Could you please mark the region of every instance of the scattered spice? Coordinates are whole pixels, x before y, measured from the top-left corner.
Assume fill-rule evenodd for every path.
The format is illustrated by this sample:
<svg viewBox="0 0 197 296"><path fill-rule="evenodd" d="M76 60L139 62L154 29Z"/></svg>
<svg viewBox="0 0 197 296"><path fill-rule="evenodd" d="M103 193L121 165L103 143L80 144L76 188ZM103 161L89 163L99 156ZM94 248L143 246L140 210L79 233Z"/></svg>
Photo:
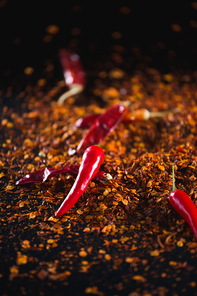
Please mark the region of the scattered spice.
<svg viewBox="0 0 197 296"><path fill-rule="evenodd" d="M27 255L23 254L20 253L22 252L18 252L17 255L17 265L22 265L27 263Z"/></svg>
<svg viewBox="0 0 197 296"><path fill-rule="evenodd" d="M30 284L36 282L41 290L37 294L44 295L45 289L49 295L53 289L54 295L62 292L62 286L66 289L75 286L76 278L81 283L86 294L105 295L123 293L129 295L166 295L169 291L175 294L178 289L185 293L196 289L195 271L197 248L196 239L184 219L171 206L168 199L172 186L171 163L175 163L177 188L187 193L196 207L197 190L196 167L197 162L196 143L197 110L196 105L196 73L190 73L184 77L179 73L163 75L156 69L141 66L131 74L117 70L121 66L109 68L109 63L102 63L103 70L96 69L92 80L94 97L85 104L79 99L77 103L71 96L60 107L56 100L65 84L61 82L53 87L49 78L56 66L48 61L45 65L46 72L33 84L31 80L36 71L32 68L25 68L24 75L28 81L28 85L13 96L15 92L13 88L8 88L3 95L7 98L14 97L21 110L5 106L1 107L0 122L1 139L0 160L0 221L1 225L0 240L1 259L0 280L2 285L6 286L5 294L31 295ZM172 112L154 120L130 122L126 124L118 124L111 130L108 126L106 135L100 132L105 158L100 167L97 178L92 179L76 204L60 218L55 218L55 212L69 194L81 163L81 154L74 152L86 133L75 124L79 118L84 118L89 114L97 114L95 121L113 107L122 105L125 100L131 102L135 110L147 109L151 112L161 112L178 108L180 112ZM112 60L121 61L123 69L128 69L122 57L122 48L116 47ZM105 101L95 98L96 94L103 97ZM13 293L7 291L12 288L18 290ZM117 123L122 114L113 121ZM105 178L101 178L104 171ZM97 278L97 271L101 272ZM188 285L184 286L187 279Z"/></svg>

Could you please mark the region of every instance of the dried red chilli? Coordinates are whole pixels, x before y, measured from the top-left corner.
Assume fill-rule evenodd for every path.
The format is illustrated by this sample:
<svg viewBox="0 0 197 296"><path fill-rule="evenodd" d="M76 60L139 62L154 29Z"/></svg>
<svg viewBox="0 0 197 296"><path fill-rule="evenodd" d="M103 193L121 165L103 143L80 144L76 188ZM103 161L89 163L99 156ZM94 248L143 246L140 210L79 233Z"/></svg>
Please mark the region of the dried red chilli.
<svg viewBox="0 0 197 296"><path fill-rule="evenodd" d="M172 165L173 185L172 192L169 197L169 200L171 205L174 209L189 225L196 237L197 237L197 209L195 205L190 198L185 192L180 190L176 190L175 186L174 169L174 164Z"/></svg>
<svg viewBox="0 0 197 296"><path fill-rule="evenodd" d="M151 118L157 118L166 116L171 113L175 113L181 111L177 108L172 110L160 112L151 112L146 109L140 109L134 110L134 111L129 113L124 117L122 118L122 122L126 124L131 123L138 121L145 121L150 119ZM79 128L90 128L93 123L95 119L97 119L100 114L92 114L81 118L80 118L75 122L74 126L78 127Z"/></svg>
<svg viewBox="0 0 197 296"><path fill-rule="evenodd" d="M26 184L35 183L44 182L50 178L59 174L70 174L76 176L78 173L79 169L79 165L65 165L64 167L59 169L47 168L47 167L28 174L26 175L16 182L16 185L22 185ZM100 180L106 177L107 175L106 173L102 171L98 171L96 175L95 174L94 179Z"/></svg>
<svg viewBox="0 0 197 296"><path fill-rule="evenodd" d="M93 123L88 132L85 136L80 142L77 148L77 152L83 152L87 147L91 145L95 145L101 143L108 134L113 131L116 127L122 120L125 116L128 111L128 109L125 105L121 104L119 104L111 107L104 113L98 116L93 122Z"/></svg>
<svg viewBox="0 0 197 296"><path fill-rule="evenodd" d="M79 93L84 89L85 85L85 73L79 57L76 53L74 53L69 50L65 49L61 49L60 51L59 49L59 57L64 73L65 82L69 89L69 90L64 93L58 100L58 104L62 104L67 98L73 95L75 95Z"/></svg>
<svg viewBox="0 0 197 296"><path fill-rule="evenodd" d="M181 111L180 110L179 108L175 108L175 109L165 111L151 112L149 110L145 109L138 109L131 112L130 116L127 115L123 120L124 123L130 123L138 121L144 121L148 120L152 118L161 118L166 116L172 113L176 113Z"/></svg>
<svg viewBox="0 0 197 296"><path fill-rule="evenodd" d="M77 177L70 191L65 199L57 211L55 215L57 217L64 215L67 211L69 211L78 200L80 197L85 191L87 187L90 182L95 176L97 173L104 158L104 153L102 149L98 146L92 145L86 149L83 155L82 160Z"/></svg>
<svg viewBox="0 0 197 296"><path fill-rule="evenodd" d="M87 116L86 116L82 118L80 118L75 122L74 126L80 128L90 128L93 123L95 120L95 119L99 118L97 117L101 115L99 114L92 114Z"/></svg>

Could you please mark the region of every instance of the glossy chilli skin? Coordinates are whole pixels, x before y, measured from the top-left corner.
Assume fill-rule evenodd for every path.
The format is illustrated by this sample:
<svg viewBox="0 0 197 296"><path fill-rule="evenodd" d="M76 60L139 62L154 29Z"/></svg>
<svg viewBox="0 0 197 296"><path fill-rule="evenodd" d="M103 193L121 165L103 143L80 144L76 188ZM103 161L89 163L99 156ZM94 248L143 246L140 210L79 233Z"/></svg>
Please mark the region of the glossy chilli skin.
<svg viewBox="0 0 197 296"><path fill-rule="evenodd" d="M128 108L122 104L117 104L119 105L114 105L108 109L107 110L106 112L97 117L96 118L93 122L93 123L88 132L85 136L80 142L77 148L77 152L79 153L84 151L88 146L93 145L100 144L109 133L113 131L116 127L122 120L128 112Z"/></svg>
<svg viewBox="0 0 197 296"><path fill-rule="evenodd" d="M174 190L170 195L169 200L171 204L171 205L177 213L179 213L182 218L187 222L195 235L197 238L197 209L195 205L187 194L183 191L179 190Z"/></svg>
<svg viewBox="0 0 197 296"><path fill-rule="evenodd" d="M59 50L59 56L60 62L62 66L65 80L65 84L68 86L69 90L64 93L58 100L58 103L61 104L69 97L73 95L75 95L79 93L84 90L85 84L85 72L81 63L80 56L75 53L74 53L69 50L63 48Z"/></svg>
<svg viewBox="0 0 197 296"><path fill-rule="evenodd" d="M100 114L93 114L86 116L82 118L80 118L75 122L74 126L80 128L90 128L91 126L98 116L100 116Z"/></svg>
<svg viewBox="0 0 197 296"><path fill-rule="evenodd" d="M132 123L136 121L141 121L148 120L150 117L148 110L144 109L138 109L140 110L135 110L135 112L132 116L130 113L132 112L128 112L127 116L122 118L122 122L127 124ZM79 118L75 123L75 127L82 128L90 128L93 123L101 114L93 114L86 116L82 118ZM128 116L129 115L131 116Z"/></svg>
<svg viewBox="0 0 197 296"><path fill-rule="evenodd" d="M160 112L151 112L146 109L140 109L134 110L129 112L129 110L125 117L122 118L122 122L126 124L134 123L135 122L140 121L144 121L148 120L152 118L161 118L171 113L175 113L180 112L180 109L177 108L172 110ZM92 114L78 119L75 123L75 127L82 128L90 128L94 121L100 114Z"/></svg>
<svg viewBox="0 0 197 296"><path fill-rule="evenodd" d="M93 145L86 149L83 155L82 160L77 177L70 191L65 199L57 211L55 215L57 217L64 215L65 213L71 209L85 191L87 187L90 182L95 176L97 173L104 158L104 154L103 149L97 146Z"/></svg>
<svg viewBox="0 0 197 296"><path fill-rule="evenodd" d="M79 169L79 165L65 165L65 166L59 169L48 168L48 167L33 172L26 175L16 182L16 185L23 185L33 183L37 183L44 182L50 178L59 174L68 174L76 176L78 173ZM94 179L100 180L106 177L108 175L104 172L103 171L99 171L94 177Z"/></svg>
<svg viewBox="0 0 197 296"><path fill-rule="evenodd" d="M66 85L69 86L75 83L80 84L83 86L85 85L85 73L82 66L79 55L70 51L71 50L64 49L60 49L59 52L59 58L63 69L65 80Z"/></svg>

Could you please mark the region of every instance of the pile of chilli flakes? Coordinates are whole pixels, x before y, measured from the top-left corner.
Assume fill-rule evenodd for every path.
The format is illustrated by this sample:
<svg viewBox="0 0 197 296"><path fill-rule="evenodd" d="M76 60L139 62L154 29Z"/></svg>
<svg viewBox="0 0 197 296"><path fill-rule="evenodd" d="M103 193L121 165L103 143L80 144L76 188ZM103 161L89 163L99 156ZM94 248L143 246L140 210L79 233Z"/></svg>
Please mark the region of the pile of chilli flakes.
<svg viewBox="0 0 197 296"><path fill-rule="evenodd" d="M160 248L171 250L178 244L182 246L185 242L195 240L194 235L186 223L171 207L168 198L172 188L172 163L175 163L175 177L177 189L185 191L197 206L197 179L196 175L197 153L197 97L196 76L192 74L186 77L170 73L164 75L152 68L147 68L143 71L136 71L132 77L120 69L116 68L108 72L98 71L94 84L90 101L86 103L86 93L82 93L66 100L62 106L58 106L57 99L61 92L65 81L61 81L51 88L47 85L47 77L39 80L35 86L30 84L16 96L16 101L21 103L21 114L13 108L3 107L0 119L1 147L0 156L1 214L1 229L10 228L9 236L13 233L16 225L24 227L24 231L35 229L33 240L39 250L45 249L56 248L64 232L77 225L81 226L84 234L109 236L114 238L118 235L141 233L147 237L154 235ZM60 218L55 218L54 213L67 195L76 177L69 175L61 175L53 177L45 182L16 187L16 181L25 175L45 167L61 168L66 164L80 164L81 154L70 155L69 151L74 150L87 131L73 126L77 119L89 114L101 113L109 107L123 101L131 101L135 109L145 108L151 111L164 111L179 107L180 113L170 114L165 117L127 124L120 123L115 130L106 137L102 143L102 148L105 154L105 159L100 169L112 176L112 180L92 180L84 194L70 211ZM27 258L18 251L18 265L26 263ZM22 250L28 249L31 238L22 241ZM11 277L17 276L17 270L11 270ZM106 84L104 77L110 77L110 83ZM8 89L9 95L12 96L12 89ZM45 275L39 274L40 278Z"/></svg>

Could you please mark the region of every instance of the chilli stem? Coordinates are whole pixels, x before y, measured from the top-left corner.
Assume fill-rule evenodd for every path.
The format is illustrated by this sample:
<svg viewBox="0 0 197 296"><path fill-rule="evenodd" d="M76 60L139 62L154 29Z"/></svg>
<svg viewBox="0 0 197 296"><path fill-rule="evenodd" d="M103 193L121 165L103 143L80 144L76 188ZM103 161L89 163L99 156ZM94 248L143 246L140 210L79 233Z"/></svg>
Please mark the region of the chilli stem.
<svg viewBox="0 0 197 296"><path fill-rule="evenodd" d="M175 191L176 190L175 183L175 178L174 167L174 163L172 163L172 183L173 181L172 186L172 191Z"/></svg>

